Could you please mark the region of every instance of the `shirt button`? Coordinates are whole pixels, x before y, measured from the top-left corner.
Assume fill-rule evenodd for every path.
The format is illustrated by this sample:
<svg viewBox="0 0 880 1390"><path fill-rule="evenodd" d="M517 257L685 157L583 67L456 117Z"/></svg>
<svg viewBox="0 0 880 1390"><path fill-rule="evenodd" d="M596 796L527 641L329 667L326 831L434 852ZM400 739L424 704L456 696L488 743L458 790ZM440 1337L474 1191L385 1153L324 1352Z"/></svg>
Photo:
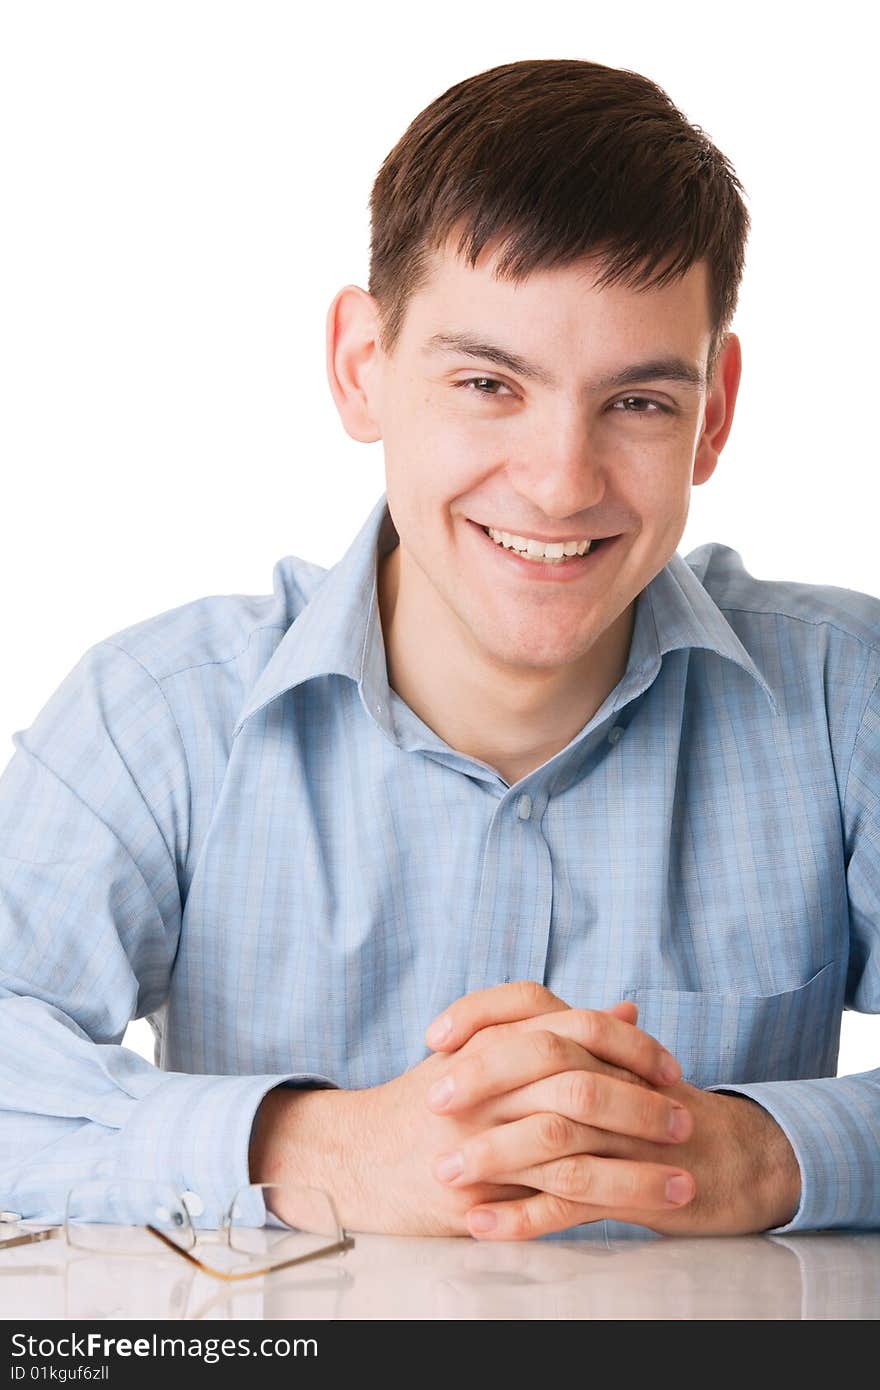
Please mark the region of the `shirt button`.
<svg viewBox="0 0 880 1390"><path fill-rule="evenodd" d="M609 732L608 739L609 743L613 745L617 743L623 735L624 731L622 727L616 726Z"/></svg>
<svg viewBox="0 0 880 1390"><path fill-rule="evenodd" d="M181 1193L181 1198L188 1212L191 1217L197 1217L203 1214L205 1209L203 1201L199 1195L192 1191L188 1190Z"/></svg>
<svg viewBox="0 0 880 1390"><path fill-rule="evenodd" d="M531 799L526 793L519 797L517 805L517 810L519 818L524 820L530 816L532 805Z"/></svg>

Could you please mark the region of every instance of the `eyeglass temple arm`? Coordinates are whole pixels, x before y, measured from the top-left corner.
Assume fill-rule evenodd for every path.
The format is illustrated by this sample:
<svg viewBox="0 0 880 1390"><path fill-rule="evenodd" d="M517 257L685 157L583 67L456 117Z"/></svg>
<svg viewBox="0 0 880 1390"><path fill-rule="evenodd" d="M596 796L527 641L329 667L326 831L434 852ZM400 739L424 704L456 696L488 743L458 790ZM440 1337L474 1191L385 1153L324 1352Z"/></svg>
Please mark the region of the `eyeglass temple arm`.
<svg viewBox="0 0 880 1390"><path fill-rule="evenodd" d="M218 1270L203 1262L190 1252L182 1248L154 1226L147 1224L146 1229L172 1250L208 1274L225 1281L238 1281L260 1276L328 1255L354 1248L354 1238L345 1234L341 1240L308 1253L269 1267L228 1272Z"/></svg>
<svg viewBox="0 0 880 1390"><path fill-rule="evenodd" d="M50 1228L27 1233L12 1237L0 1239L0 1249L9 1248L44 1241L56 1237L59 1233L59 1228Z"/></svg>

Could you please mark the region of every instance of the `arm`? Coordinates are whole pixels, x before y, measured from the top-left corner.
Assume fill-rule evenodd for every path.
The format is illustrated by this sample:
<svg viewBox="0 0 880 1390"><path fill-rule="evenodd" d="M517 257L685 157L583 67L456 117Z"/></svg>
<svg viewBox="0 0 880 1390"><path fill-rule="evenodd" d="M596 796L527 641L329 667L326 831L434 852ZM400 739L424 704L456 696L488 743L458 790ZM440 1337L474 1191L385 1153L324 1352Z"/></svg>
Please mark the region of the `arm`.
<svg viewBox="0 0 880 1390"><path fill-rule="evenodd" d="M801 1178L801 1199L790 1221L773 1229L782 1232L819 1228L880 1229L880 1068L859 1075L725 1086L723 1090L745 1096L764 1107L785 1134L798 1160ZM850 966L845 1006L867 1013L880 1013L880 682L878 678L867 701L853 749L843 800L843 819L850 918Z"/></svg>
<svg viewBox="0 0 880 1390"><path fill-rule="evenodd" d="M163 1072L119 1044L129 1021L157 1010L166 996L181 925L180 871L186 860L189 830L189 785L185 753L172 714L156 681L137 661L108 642L89 649L27 731L14 734L15 753L0 778L0 1180L1 1203L30 1219L61 1220L67 1190L78 1181L136 1177L161 1179L200 1193L206 1208L201 1224L214 1224L236 1188L248 1181L247 1153L253 1117L266 1091L293 1076L212 1077ZM332 1085L326 1078L303 1077L319 1084Z"/></svg>

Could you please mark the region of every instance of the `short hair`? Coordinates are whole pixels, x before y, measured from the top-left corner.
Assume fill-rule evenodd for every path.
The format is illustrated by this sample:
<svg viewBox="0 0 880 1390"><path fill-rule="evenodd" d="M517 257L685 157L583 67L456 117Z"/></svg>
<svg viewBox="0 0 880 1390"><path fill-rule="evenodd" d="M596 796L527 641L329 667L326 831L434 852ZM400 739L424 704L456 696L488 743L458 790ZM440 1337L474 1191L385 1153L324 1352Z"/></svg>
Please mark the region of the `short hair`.
<svg viewBox="0 0 880 1390"><path fill-rule="evenodd" d="M371 241L368 290L378 303L381 349L391 355L399 338L409 300L430 278L433 256L459 227L456 252L474 264L485 245L500 237L503 250L495 268L496 277L519 282L535 270L567 265L592 256L604 267L596 282L600 288L621 282L632 288L658 287L684 274L701 258L708 263L711 330L707 372L711 381L736 306L750 221L735 170L701 128L690 123L658 84L635 72L571 58L516 61L486 70L448 88L416 117L382 163L370 195Z"/></svg>

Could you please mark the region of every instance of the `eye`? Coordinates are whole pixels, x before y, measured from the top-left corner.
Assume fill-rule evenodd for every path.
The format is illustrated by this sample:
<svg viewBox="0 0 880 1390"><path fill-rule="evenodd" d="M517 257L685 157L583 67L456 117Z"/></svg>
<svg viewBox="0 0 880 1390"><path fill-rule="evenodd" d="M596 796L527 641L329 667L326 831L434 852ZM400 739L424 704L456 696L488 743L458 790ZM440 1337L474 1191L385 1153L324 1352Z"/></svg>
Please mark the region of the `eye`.
<svg viewBox="0 0 880 1390"><path fill-rule="evenodd" d="M621 413L643 416L654 416L658 411L668 415L673 413L671 407L651 399L637 396L628 396L614 403L612 409L617 406L629 407L633 403L640 407L654 406L654 410L640 409L633 410L626 407Z"/></svg>
<svg viewBox="0 0 880 1390"><path fill-rule="evenodd" d="M488 396L497 396L498 392L494 390L486 390L480 389L485 385L491 387L498 387L509 391L505 384L496 379L485 377L478 377L463 380L455 383L455 388L467 387L471 387L475 388L473 393Z"/></svg>

